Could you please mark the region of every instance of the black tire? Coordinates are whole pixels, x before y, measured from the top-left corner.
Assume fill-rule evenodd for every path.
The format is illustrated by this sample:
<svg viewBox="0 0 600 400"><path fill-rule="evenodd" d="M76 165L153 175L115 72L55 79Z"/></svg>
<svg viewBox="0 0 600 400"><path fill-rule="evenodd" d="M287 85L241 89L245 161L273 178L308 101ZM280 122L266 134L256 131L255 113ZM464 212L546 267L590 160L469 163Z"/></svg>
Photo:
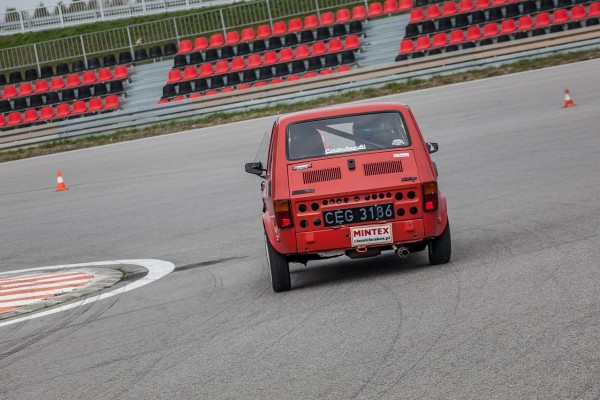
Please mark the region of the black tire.
<svg viewBox="0 0 600 400"><path fill-rule="evenodd" d="M429 243L428 248L429 261L430 265L436 265L445 264L449 262L451 257L451 238L449 222L448 220L447 226L439 237L437 237Z"/></svg>
<svg viewBox="0 0 600 400"><path fill-rule="evenodd" d="M289 267L287 256L279 253L273 248L266 234L265 235L265 243L267 260L270 270L271 279L273 290L276 292L280 292L289 291L291 287L291 283Z"/></svg>

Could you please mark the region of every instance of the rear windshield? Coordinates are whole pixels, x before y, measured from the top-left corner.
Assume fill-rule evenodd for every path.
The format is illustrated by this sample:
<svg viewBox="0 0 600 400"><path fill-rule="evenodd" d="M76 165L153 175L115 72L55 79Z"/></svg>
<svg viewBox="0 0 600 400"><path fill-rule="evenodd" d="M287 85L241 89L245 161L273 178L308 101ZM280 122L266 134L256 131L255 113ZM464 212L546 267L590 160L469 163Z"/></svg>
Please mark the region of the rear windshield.
<svg viewBox="0 0 600 400"><path fill-rule="evenodd" d="M335 117L324 119L300 122L289 125L287 129L287 156L289 160L295 160L318 157L375 150L406 147L410 145L410 138L406 130L402 115L397 112L374 113Z"/></svg>

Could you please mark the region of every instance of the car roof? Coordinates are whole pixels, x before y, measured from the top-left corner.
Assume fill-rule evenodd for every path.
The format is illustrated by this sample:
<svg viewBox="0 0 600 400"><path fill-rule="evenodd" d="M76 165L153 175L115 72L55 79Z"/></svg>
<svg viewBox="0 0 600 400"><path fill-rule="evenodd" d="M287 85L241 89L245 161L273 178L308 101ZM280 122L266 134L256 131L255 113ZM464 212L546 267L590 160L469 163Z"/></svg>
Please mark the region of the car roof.
<svg viewBox="0 0 600 400"><path fill-rule="evenodd" d="M363 113L377 112L394 111L408 111L409 107L405 104L392 102L380 102L374 103L355 104L335 106L314 109L288 114L279 117L279 123L285 125L301 121L319 119L337 116L348 115Z"/></svg>

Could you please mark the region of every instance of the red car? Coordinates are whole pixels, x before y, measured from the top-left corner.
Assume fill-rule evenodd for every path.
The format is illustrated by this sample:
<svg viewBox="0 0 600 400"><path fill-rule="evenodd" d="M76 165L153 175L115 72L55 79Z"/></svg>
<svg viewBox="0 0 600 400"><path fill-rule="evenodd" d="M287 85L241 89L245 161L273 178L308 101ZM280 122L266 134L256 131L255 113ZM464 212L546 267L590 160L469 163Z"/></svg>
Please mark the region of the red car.
<svg viewBox="0 0 600 400"><path fill-rule="evenodd" d="M300 112L279 117L263 141L256 161L245 165L246 172L262 176L263 219L267 260L269 264L273 289L277 292L291 289L289 262L301 262L343 255L353 258L377 256L384 250L394 250L398 256L405 257L411 252L421 251L428 247L429 263L435 265L449 262L451 255L451 241L445 196L438 189L436 167L429 154L438 150L437 143L425 143L413 114L408 106L396 103L376 103L333 107Z"/></svg>

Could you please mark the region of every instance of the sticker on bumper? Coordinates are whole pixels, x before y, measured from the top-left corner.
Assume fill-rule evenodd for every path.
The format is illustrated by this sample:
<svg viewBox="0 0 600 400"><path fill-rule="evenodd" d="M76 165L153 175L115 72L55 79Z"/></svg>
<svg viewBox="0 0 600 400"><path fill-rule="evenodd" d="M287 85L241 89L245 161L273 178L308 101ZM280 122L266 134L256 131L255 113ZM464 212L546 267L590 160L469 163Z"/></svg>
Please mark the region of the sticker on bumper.
<svg viewBox="0 0 600 400"><path fill-rule="evenodd" d="M384 225L370 226L351 228L350 232L352 245L354 247L372 245L375 244L393 243L392 228L391 224L386 224Z"/></svg>

